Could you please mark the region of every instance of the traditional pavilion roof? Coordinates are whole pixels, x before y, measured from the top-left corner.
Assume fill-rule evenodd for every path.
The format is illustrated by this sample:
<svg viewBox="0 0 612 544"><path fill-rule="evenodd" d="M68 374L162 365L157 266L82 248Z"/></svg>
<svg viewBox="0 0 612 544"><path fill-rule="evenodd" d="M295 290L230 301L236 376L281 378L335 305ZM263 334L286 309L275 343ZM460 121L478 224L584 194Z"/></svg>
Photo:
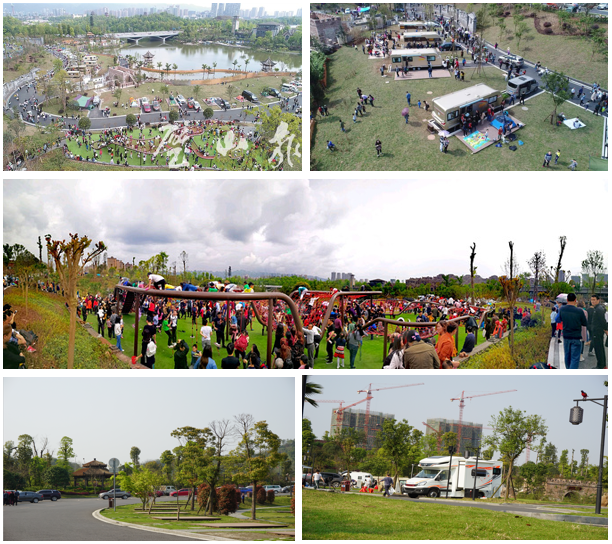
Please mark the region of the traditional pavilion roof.
<svg viewBox="0 0 612 544"><path fill-rule="evenodd" d="M153 55L150 51L146 51L148 52L144 55L144 58L152 58L154 57L154 53Z"/></svg>
<svg viewBox="0 0 612 544"><path fill-rule="evenodd" d="M94 457L94 460L87 463L83 464L83 467L89 467L106 468L107 466L106 464L99 461L97 461Z"/></svg>
<svg viewBox="0 0 612 544"><path fill-rule="evenodd" d="M273 62L269 56L268 59L267 59L263 62L262 63L263 66L274 66L276 63L274 61Z"/></svg>

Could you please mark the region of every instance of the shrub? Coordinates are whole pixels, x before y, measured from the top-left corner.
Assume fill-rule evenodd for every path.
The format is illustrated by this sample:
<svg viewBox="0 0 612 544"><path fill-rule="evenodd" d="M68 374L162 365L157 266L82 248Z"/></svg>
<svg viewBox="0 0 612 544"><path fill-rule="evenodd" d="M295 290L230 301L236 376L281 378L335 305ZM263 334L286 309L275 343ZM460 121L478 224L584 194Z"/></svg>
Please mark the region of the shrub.
<svg viewBox="0 0 612 544"><path fill-rule="evenodd" d="M291 506L291 510L293 515L295 515L295 489L293 493L292 492Z"/></svg>
<svg viewBox="0 0 612 544"><path fill-rule="evenodd" d="M275 494L274 490L268 490L266 496L267 494L266 499L269 504L271 504L273 503L275 498Z"/></svg>
<svg viewBox="0 0 612 544"><path fill-rule="evenodd" d="M265 504L266 500L266 493L265 489L261 486L257 486L256 491L256 502L261 505Z"/></svg>
<svg viewBox="0 0 612 544"><path fill-rule="evenodd" d="M231 484L227 484L218 489L218 512L222 515L227 515L236 512L239 502L239 493L236 492L236 487ZM238 503L237 499L236 495L238 495Z"/></svg>
<svg viewBox="0 0 612 544"><path fill-rule="evenodd" d="M88 130L91 126L91 120L87 117L83 117L79 120L78 124L79 128L84 130Z"/></svg>
<svg viewBox="0 0 612 544"><path fill-rule="evenodd" d="M131 113L126 116L126 124L131 127L135 125L137 121L136 116L132 113Z"/></svg>
<svg viewBox="0 0 612 544"><path fill-rule="evenodd" d="M58 111L58 115L59 113L60 115L64 113L64 109L62 108L61 107Z"/></svg>
<svg viewBox="0 0 612 544"><path fill-rule="evenodd" d="M599 25L595 24L596 25L592 25L591 28L593 30L598 30L600 28Z"/></svg>
<svg viewBox="0 0 612 544"><path fill-rule="evenodd" d="M546 28L548 28L552 26L552 23L550 22L545 22L543 26Z"/></svg>
<svg viewBox="0 0 612 544"><path fill-rule="evenodd" d="M209 497L210 493L210 487L207 483L202 483L197 489L197 502L201 508L205 508L208 502ZM219 503L218 504L219 499L219 495L217 493L215 496L215 500L213 504L213 511L217 511Z"/></svg>
<svg viewBox="0 0 612 544"><path fill-rule="evenodd" d="M207 108L205 108L203 112L203 115L205 119L209 119L213 117L214 113L213 109L209 107Z"/></svg>
<svg viewBox="0 0 612 544"><path fill-rule="evenodd" d="M169 118L170 122L174 123L175 122L178 120L179 116L178 112L175 110L171 110L169 113Z"/></svg>
<svg viewBox="0 0 612 544"><path fill-rule="evenodd" d="M553 34L553 30L551 28L547 28L545 31L545 34Z"/></svg>

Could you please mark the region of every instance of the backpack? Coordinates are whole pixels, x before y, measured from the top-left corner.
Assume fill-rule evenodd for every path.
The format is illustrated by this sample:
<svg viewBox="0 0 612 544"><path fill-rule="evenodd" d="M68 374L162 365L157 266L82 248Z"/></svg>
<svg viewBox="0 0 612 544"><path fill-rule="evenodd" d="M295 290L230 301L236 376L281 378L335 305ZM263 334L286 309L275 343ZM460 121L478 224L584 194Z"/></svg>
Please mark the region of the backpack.
<svg viewBox="0 0 612 544"><path fill-rule="evenodd" d="M236 342L235 346L237 350L241 351L245 351L248 345L248 337L244 334L239 336Z"/></svg>
<svg viewBox="0 0 612 544"><path fill-rule="evenodd" d="M147 345L146 354L147 357L151 357L155 355L156 353L157 348L156 343L151 340Z"/></svg>

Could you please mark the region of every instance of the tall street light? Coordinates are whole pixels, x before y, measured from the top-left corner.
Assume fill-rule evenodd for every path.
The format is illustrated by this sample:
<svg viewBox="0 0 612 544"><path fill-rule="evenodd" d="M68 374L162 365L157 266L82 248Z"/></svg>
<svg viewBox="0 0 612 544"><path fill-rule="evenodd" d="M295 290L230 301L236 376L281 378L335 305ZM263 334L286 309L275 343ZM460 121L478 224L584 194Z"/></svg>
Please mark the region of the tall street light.
<svg viewBox="0 0 612 544"><path fill-rule="evenodd" d="M572 425L579 425L583 420L583 408L577 405L580 402L584 402L586 401L593 402L603 407L602 428L600 450L600 458L598 474L598 478L595 514L601 514L602 488L603 467L604 455L604 447L606 427L607 418L608 394L601 398L590 399L583 391L583 398L573 400L577 403L570 411L570 416L569 420ZM596 401L603 401L603 405L602 403Z"/></svg>

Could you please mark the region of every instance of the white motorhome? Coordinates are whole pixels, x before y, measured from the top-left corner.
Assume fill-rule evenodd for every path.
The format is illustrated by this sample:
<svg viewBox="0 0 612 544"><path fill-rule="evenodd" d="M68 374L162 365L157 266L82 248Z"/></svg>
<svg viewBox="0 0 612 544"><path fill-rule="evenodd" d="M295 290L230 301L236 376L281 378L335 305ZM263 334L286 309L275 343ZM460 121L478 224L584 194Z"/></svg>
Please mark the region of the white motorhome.
<svg viewBox="0 0 612 544"><path fill-rule="evenodd" d="M421 44L421 45L436 46L442 42L442 38L436 32L428 31L422 32L404 32L402 37L403 43L409 43L414 45Z"/></svg>
<svg viewBox="0 0 612 544"><path fill-rule="evenodd" d="M478 458L478 466L476 470L476 458L452 457L452 462L450 456L434 456L420 460L419 465L421 471L414 477L406 481L401 488L402 493L412 498L423 496L434 498L442 496L446 498L446 491L448 486L448 498L455 498L471 497L476 483L476 497L500 497L500 492L503 461L495 460L486 461ZM449 461L451 463L449 471Z"/></svg>
<svg viewBox="0 0 612 544"><path fill-rule="evenodd" d="M429 48L427 49L393 49L390 56L392 64L404 66L411 70L417 70L426 69L430 66L433 68L441 68L443 65L443 60L441 54L435 49ZM394 69L393 65L390 69Z"/></svg>

